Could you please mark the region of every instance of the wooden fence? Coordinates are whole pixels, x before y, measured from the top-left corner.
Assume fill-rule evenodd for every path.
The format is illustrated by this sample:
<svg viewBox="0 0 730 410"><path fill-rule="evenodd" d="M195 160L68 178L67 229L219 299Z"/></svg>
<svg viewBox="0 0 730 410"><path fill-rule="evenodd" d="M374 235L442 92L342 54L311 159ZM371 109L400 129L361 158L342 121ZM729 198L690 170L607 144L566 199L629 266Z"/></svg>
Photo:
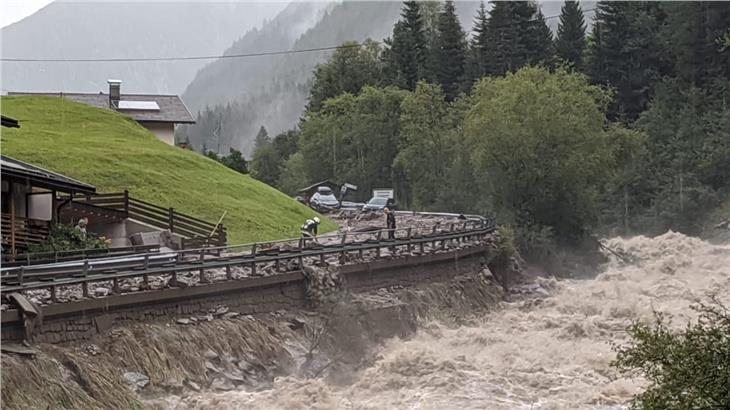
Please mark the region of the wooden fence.
<svg viewBox="0 0 730 410"><path fill-rule="evenodd" d="M215 224L181 213L172 208L164 208L148 202L130 197L127 190L122 193L99 194L74 198L73 202L91 205L124 213L128 217L143 223L162 229L168 229L172 232L183 237L183 248L198 247L204 244L212 246L225 246L227 238L225 227L221 224L216 228Z"/></svg>

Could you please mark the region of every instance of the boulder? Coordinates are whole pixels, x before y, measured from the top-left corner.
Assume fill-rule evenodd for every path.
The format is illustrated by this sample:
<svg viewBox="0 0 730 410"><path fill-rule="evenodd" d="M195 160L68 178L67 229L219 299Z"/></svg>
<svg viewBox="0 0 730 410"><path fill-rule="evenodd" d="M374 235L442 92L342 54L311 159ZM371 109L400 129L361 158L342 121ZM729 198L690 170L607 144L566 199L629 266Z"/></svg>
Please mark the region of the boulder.
<svg viewBox="0 0 730 410"><path fill-rule="evenodd" d="M149 384L150 380L149 377L141 373L135 372L126 372L123 374L123 378L128 385L134 390L136 391L145 387Z"/></svg>

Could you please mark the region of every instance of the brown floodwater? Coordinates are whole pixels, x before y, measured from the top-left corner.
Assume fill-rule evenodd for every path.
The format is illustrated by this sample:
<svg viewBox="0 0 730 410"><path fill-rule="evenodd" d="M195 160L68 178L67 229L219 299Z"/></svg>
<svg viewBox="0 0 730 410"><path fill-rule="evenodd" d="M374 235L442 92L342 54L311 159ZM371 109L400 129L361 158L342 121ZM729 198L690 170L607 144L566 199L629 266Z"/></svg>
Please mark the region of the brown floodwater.
<svg viewBox="0 0 730 410"><path fill-rule="evenodd" d="M270 389L256 392L238 391L194 394L183 398L172 397L167 401L172 409L428 409L620 409L642 386L642 380L621 378L609 367L614 355L610 344L626 341L625 327L633 320L652 320L654 310L663 312L671 318L675 326L683 326L696 315L689 307L712 291L730 303L730 245L715 245L676 233L670 232L654 238L640 236L627 239L615 238L607 241L610 247L623 250L639 260L629 265L613 259L601 274L590 280L537 280L545 297L509 303L465 326L453 327L438 323L427 324L408 340L392 339L377 349L377 358L372 366L360 372L351 384L329 383L324 379L278 378Z"/></svg>

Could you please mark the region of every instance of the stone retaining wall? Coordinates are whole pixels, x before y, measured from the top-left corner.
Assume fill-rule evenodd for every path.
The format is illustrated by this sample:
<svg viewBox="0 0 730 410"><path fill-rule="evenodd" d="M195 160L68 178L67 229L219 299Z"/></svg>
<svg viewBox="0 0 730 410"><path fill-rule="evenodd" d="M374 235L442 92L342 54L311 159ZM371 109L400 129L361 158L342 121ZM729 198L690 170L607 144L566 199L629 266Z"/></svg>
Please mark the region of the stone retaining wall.
<svg viewBox="0 0 730 410"><path fill-rule="evenodd" d="M46 306L42 308L43 320L35 325L32 342L37 343L60 343L91 339L98 334L104 333L117 326L129 323L205 316L218 307L225 306L229 311L246 315L305 308L308 304L305 279L301 272L292 272L284 274L261 278L228 281L199 286L135 293ZM488 249L485 245L435 254L405 257L339 267L339 274L344 276L347 289L352 292L363 292L390 286L414 286L419 284L448 280L457 275L476 271L485 263ZM24 334L23 322L17 310L2 311L2 341L21 341Z"/></svg>

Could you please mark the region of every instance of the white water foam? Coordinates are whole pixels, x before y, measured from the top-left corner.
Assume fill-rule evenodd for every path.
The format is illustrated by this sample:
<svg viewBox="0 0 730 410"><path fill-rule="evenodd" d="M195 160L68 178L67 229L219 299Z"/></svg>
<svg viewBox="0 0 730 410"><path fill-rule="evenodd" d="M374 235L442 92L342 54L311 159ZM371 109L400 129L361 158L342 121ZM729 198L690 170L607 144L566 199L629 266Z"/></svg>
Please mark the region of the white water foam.
<svg viewBox="0 0 730 410"><path fill-rule="evenodd" d="M276 380L272 389L254 393L240 391L198 394L184 398L175 408L187 409L379 409L620 409L642 387L642 381L621 378L608 366L614 357L610 344L625 342L625 328L633 320L652 320L654 310L664 312L678 327L695 317L689 306L713 292L727 303L730 292L730 246L717 246L672 231L654 238L640 237L608 240L608 247L622 250L640 259L638 263L627 265L617 260L611 261L605 271L592 280L542 280L541 286L549 291L550 296L538 302L506 304L503 308L480 319L477 325L451 328L435 323L425 327L409 340L392 340L380 349L380 355L372 367L362 371L354 384L343 386L329 384L320 379L305 380L289 377Z"/></svg>

